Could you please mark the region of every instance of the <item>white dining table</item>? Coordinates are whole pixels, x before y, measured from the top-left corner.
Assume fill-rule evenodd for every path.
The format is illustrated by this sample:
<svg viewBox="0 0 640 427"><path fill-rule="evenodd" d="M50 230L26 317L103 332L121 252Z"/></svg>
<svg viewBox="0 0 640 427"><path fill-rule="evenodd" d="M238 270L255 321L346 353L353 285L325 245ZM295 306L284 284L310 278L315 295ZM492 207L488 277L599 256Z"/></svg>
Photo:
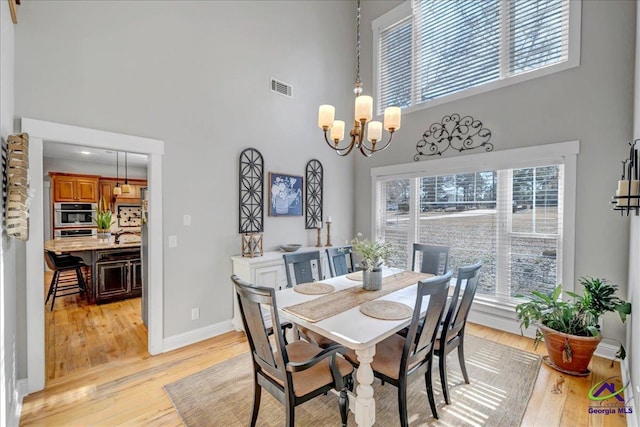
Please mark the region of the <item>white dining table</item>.
<svg viewBox="0 0 640 427"><path fill-rule="evenodd" d="M357 426L369 427L375 423L375 402L373 386L374 376L371 365L376 349L376 344L399 331L410 324L411 318L400 320L382 320L370 317L360 312L358 306L323 320L314 323L283 310L287 307L312 300L324 295L308 295L297 292L292 288L276 291L276 300L280 318L309 329L355 351L359 364L356 375L357 385L355 391L355 408L350 404L350 408L355 414ZM380 297L379 299L403 303L413 308L415 304L417 283ZM336 291L356 286L362 286L362 282L349 279L344 275L320 281L334 286ZM405 270L393 268L384 268L383 278ZM424 311L428 303L428 298L424 299L422 307Z"/></svg>

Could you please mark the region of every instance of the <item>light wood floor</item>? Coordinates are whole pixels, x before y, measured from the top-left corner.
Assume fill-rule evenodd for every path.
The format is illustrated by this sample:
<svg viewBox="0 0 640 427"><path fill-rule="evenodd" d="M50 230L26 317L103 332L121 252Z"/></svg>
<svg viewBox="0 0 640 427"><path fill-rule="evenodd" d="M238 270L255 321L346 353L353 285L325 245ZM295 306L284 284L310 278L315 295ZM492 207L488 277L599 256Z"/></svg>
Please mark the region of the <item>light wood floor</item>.
<svg viewBox="0 0 640 427"><path fill-rule="evenodd" d="M46 379L51 380L93 367L97 367L111 362L132 357L148 357L147 330L141 319L141 298L137 298L99 305L89 302L78 294L57 298L51 311L51 298L44 308L45 312L45 345ZM45 272L45 299L48 290L52 272Z"/></svg>
<svg viewBox="0 0 640 427"><path fill-rule="evenodd" d="M243 333L232 332L151 358L146 351L146 340L140 336L139 325L140 300L130 300L113 310L105 306L76 308L69 302L69 309L56 310L51 317L56 320L55 341L61 345L48 346L48 358L53 356L54 363L47 363L47 384L45 390L26 397L23 403L21 426L143 425L147 426L182 425L181 420L161 387L249 350ZM586 394L595 382L620 374L618 363L611 367L610 361L595 357L592 362L592 374L587 377L573 377L559 373L543 364L523 421L523 426L626 426L624 415L590 415L588 411L589 401ZM468 333L534 353L531 339L481 326L468 324ZM126 349L119 357L113 352L116 347ZM102 350L74 348L102 346ZM545 354L542 344L536 353ZM64 338L61 344L57 334ZM108 353L99 357L100 352Z"/></svg>

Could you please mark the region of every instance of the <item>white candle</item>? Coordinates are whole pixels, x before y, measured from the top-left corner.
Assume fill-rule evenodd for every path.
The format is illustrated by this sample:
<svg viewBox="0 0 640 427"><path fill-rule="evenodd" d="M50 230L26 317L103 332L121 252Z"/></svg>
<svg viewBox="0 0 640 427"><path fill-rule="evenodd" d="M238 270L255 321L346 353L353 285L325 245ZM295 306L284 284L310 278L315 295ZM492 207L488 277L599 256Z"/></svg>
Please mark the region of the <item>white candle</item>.
<svg viewBox="0 0 640 427"><path fill-rule="evenodd" d="M336 140L340 141L343 140L344 136L345 122L340 120L337 120L333 122L333 126L332 126L330 135L330 139L334 141Z"/></svg>
<svg viewBox="0 0 640 427"><path fill-rule="evenodd" d="M332 221L332 217L330 216L328 216L326 220L326 222L331 223Z"/></svg>
<svg viewBox="0 0 640 427"><path fill-rule="evenodd" d="M382 123L378 121L372 121L368 123L368 127L367 138L370 142L376 141L380 141L382 136Z"/></svg>
<svg viewBox="0 0 640 427"><path fill-rule="evenodd" d="M335 111L335 107L331 105L322 105L319 107L318 120L318 126L323 129L324 127L329 128L331 127L334 121Z"/></svg>
<svg viewBox="0 0 640 427"><path fill-rule="evenodd" d="M394 131L400 129L401 117L401 111L400 107L389 107L385 109L384 116L384 129L390 132L392 128Z"/></svg>
<svg viewBox="0 0 640 427"><path fill-rule="evenodd" d="M355 98L355 117L357 121L364 119L367 121L371 120L372 116L372 108L373 100L371 96L362 95Z"/></svg>
<svg viewBox="0 0 640 427"><path fill-rule="evenodd" d="M622 198L617 199L617 206L639 206L640 199L636 198L632 199L628 199L626 196L640 196L640 181L636 180L618 180L618 187L615 195Z"/></svg>

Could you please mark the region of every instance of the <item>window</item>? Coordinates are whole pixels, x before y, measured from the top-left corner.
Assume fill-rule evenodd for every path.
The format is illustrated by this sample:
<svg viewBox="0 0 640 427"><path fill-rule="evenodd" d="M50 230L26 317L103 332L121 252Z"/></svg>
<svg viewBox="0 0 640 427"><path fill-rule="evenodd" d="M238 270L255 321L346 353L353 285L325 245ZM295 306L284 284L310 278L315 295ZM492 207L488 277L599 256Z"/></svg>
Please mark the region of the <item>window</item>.
<svg viewBox="0 0 640 427"><path fill-rule="evenodd" d="M573 197L565 197L566 167L573 178L568 180L570 191L575 180L574 156L559 154L534 158L531 152L522 155L524 149L502 151L496 156L488 153L424 162L429 167L424 171L419 170L420 165L376 168L373 173L375 182L375 239L393 243L396 252L389 264L401 268L410 268L413 242L450 246L449 267L453 269L482 260L484 265L478 290L478 298L499 303L513 303L513 297L520 294L528 294L531 290L550 291L559 283L567 283L566 290L572 290L573 271L563 271L563 265L574 265L562 255L573 253L572 241L566 249L565 233L572 235L573 221L565 221L566 203L573 204ZM497 166L474 171L477 164ZM510 162L515 167L503 167ZM564 144L551 144L567 148ZM396 173L388 174L390 168ZM526 159L519 162L512 159ZM409 167L415 170L402 170ZM502 160L490 160L497 157Z"/></svg>
<svg viewBox="0 0 640 427"><path fill-rule="evenodd" d="M431 0L412 0L373 21L375 53L374 70L378 114L391 104L403 107L427 106L576 66L579 62L580 2L565 0L459 0L453 1Z"/></svg>

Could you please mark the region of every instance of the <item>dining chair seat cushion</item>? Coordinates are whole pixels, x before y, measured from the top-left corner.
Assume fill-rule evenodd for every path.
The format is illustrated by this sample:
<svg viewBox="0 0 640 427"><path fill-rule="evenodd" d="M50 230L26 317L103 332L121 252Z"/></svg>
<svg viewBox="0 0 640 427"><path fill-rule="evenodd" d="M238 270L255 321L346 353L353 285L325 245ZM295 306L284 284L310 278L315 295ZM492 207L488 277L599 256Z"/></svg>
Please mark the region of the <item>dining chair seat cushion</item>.
<svg viewBox="0 0 640 427"><path fill-rule="evenodd" d="M292 373L294 393L296 397L301 397L313 391L333 383L333 381L328 358L321 361L312 367L303 371ZM322 348L302 340L297 340L287 345L286 350L290 362L305 362L321 352ZM336 363L341 376L345 377L353 372L353 366L341 357L337 356ZM262 371L283 386L285 385L278 379L271 376L265 371Z"/></svg>
<svg viewBox="0 0 640 427"><path fill-rule="evenodd" d="M376 352L371 365L373 370L393 379L399 379L400 364L404 345L407 338L397 334L395 334L376 344ZM345 356L350 362L357 363L357 356L354 350L347 349ZM411 369L415 364L409 367Z"/></svg>
<svg viewBox="0 0 640 427"><path fill-rule="evenodd" d="M313 341L314 343L323 348L327 347L331 345L335 344L335 342L328 338L313 331L303 327L298 326L298 329L302 335Z"/></svg>

